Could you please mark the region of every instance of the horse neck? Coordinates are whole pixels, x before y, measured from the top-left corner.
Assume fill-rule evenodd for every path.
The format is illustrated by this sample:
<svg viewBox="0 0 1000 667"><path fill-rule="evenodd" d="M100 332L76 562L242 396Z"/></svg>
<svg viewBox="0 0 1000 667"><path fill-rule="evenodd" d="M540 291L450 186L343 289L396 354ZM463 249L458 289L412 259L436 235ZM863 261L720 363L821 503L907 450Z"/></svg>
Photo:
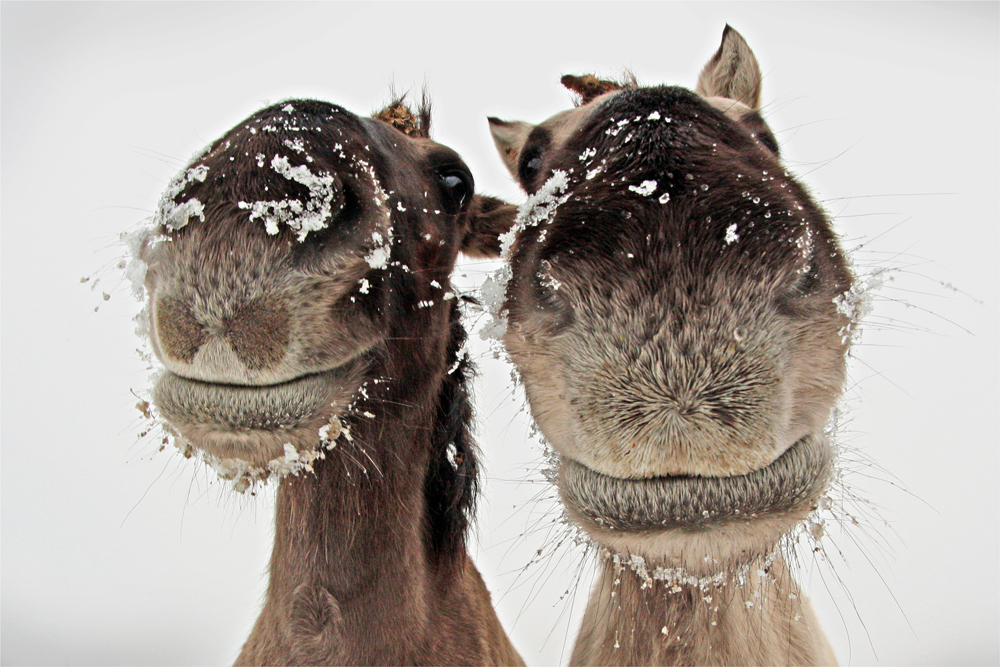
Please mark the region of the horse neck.
<svg viewBox="0 0 1000 667"><path fill-rule="evenodd" d="M426 632L442 583L471 568L463 543L444 558L435 553L428 532L425 480L434 446L435 418L446 369L445 340L439 348L423 336L420 350L406 349L406 343L389 346L388 356L376 363L370 378L398 378L402 381L368 382L366 399L359 401L349 422L350 440L342 437L313 464L314 472L283 478L277 493L274 543L267 596L263 612L241 655L240 662L394 662L414 662L414 646ZM440 362L428 364L428 357Z"/></svg>
<svg viewBox="0 0 1000 667"><path fill-rule="evenodd" d="M314 464L314 474L305 473L283 479L277 494L275 539L270 569L272 591L283 594L305 581L326 588L339 599L350 599L380 578L421 574L426 562L424 477L427 469L433 429L433 409L423 405L395 411L390 422L385 415L366 411L374 418L361 417L350 425L351 440L343 437Z"/></svg>
<svg viewBox="0 0 1000 667"><path fill-rule="evenodd" d="M466 431L471 414L465 389L467 366L459 357L465 334L453 307L449 337L399 336L387 348L370 377L397 379L370 384L350 423L351 441L342 438L313 465L316 472L287 478L279 486L269 586L264 608L236 664L523 664L497 620L487 588L465 551L465 515L474 495L475 451ZM454 466L441 459L449 444L455 447ZM455 475L442 474L442 465Z"/></svg>
<svg viewBox="0 0 1000 667"><path fill-rule="evenodd" d="M572 665L621 664L703 665L808 665L835 664L835 657L812 611L782 559L778 557L763 571L752 568L738 581L701 586L653 580L609 559L602 566L598 582L592 592L571 660Z"/></svg>

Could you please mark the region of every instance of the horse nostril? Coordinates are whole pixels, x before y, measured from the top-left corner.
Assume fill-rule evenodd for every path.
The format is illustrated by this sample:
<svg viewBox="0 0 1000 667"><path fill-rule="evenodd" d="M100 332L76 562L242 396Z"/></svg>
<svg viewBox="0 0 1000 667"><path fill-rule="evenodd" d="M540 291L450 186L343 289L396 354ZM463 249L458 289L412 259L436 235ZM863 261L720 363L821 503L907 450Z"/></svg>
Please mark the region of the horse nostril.
<svg viewBox="0 0 1000 667"><path fill-rule="evenodd" d="M198 322L190 308L186 303L173 299L157 302L155 319L156 323L156 334L161 350L165 355L178 359L190 364L198 351L208 338L208 333L202 324Z"/></svg>
<svg viewBox="0 0 1000 667"><path fill-rule="evenodd" d="M211 347L224 340L235 356L250 370L261 370L273 366L284 357L290 338L290 317L288 308L282 299L262 297L247 302L237 308L235 314L223 321L221 326L210 329L198 321L189 304L177 299L168 299L158 302L156 308L156 336L162 353L168 358L178 360L188 364L202 363L194 361L199 352L207 343Z"/></svg>

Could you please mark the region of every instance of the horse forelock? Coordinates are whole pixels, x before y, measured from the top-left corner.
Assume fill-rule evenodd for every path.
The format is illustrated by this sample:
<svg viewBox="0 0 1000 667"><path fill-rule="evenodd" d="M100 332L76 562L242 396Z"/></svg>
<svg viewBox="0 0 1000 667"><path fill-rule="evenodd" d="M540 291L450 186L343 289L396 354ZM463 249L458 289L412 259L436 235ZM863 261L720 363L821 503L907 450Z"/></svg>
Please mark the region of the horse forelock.
<svg viewBox="0 0 1000 667"><path fill-rule="evenodd" d="M372 114L372 117L385 123L409 136L417 138L429 138L431 121L431 105L428 95L424 92L415 110L406 103L407 94L393 95L391 101L382 109Z"/></svg>

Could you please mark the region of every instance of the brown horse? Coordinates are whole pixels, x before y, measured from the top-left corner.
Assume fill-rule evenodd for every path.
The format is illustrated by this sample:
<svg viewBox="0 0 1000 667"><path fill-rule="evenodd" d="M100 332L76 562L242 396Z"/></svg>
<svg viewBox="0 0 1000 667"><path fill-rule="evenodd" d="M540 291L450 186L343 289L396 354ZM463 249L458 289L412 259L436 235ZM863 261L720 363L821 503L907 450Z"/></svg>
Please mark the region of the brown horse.
<svg viewBox="0 0 1000 667"><path fill-rule="evenodd" d="M851 323L847 294L853 279L826 215L782 165L776 141L759 113L761 76L757 61L742 37L727 25L720 48L701 73L696 92L677 87L639 87L634 81L608 82L589 76L562 79L580 98L580 104L537 125L489 119L495 142L508 168L531 198L515 225L504 308L510 316L504 342L522 377L533 415L559 456L557 483L568 517L607 553L572 655L573 664L823 664L835 659L777 545L816 508L831 478L834 451L823 432L842 390Z"/></svg>
<svg viewBox="0 0 1000 667"><path fill-rule="evenodd" d="M414 112L398 101L373 118L359 117L334 104L295 99L258 111L213 143L172 182L162 200L153 231L142 244L152 346L165 368L154 389L154 404L182 449L195 451L240 489L270 476L278 477L275 537L266 602L237 664L514 664L522 662L498 622L487 589L466 551L465 534L476 491L476 450L470 435L469 364L461 349L465 336L449 277L458 253L498 255L497 235L513 221L512 208L474 194L473 176L457 153L428 139L429 107Z"/></svg>

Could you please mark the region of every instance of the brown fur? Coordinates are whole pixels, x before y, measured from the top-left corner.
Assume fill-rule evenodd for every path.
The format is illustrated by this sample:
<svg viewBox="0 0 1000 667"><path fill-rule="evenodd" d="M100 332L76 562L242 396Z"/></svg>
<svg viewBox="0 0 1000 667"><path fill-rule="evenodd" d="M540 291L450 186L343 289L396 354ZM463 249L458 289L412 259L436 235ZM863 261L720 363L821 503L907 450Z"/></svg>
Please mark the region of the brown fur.
<svg viewBox="0 0 1000 667"><path fill-rule="evenodd" d="M696 94L678 87L619 88L580 84L582 104L536 125L490 119L494 140L507 167L528 193L543 197L534 212L541 222L523 225L513 245L506 303L509 319L505 344L521 374L533 415L561 460L556 482L570 519L617 559L604 565L571 660L576 664L824 664L835 660L775 546L816 508L830 480L833 452L822 431L843 388L848 318L837 304L853 281L826 216L781 164L777 144L759 113L761 77L757 61L741 36L727 25L720 48L703 70Z"/></svg>
<svg viewBox="0 0 1000 667"><path fill-rule="evenodd" d="M193 163L161 203L159 236L144 246L154 349L167 369L154 391L154 402L179 437L227 465L237 458L261 467L288 454L319 456L310 469L278 481L275 534L264 607L236 664L521 664L497 619L487 589L466 552L465 535L476 492L476 451L469 430L472 413L467 384L472 371L461 352L465 334L448 279L458 252L495 253L487 237L512 222L512 209L473 194L472 176L456 153L427 139L428 106L414 114L399 99L373 119L360 118L335 105L297 99L262 110L234 127ZM314 212L328 206L324 228L296 232L277 213L292 200ZM187 203L202 212L179 218L175 207ZM336 427L329 441L321 442L319 429ZM269 201L264 217L251 215ZM341 422L350 432L337 436Z"/></svg>
<svg viewBox="0 0 1000 667"><path fill-rule="evenodd" d="M623 82L600 79L591 73L580 76L568 75L561 76L560 83L580 97L578 104L587 104L597 97L610 92L637 87L637 82L632 74L628 73Z"/></svg>

